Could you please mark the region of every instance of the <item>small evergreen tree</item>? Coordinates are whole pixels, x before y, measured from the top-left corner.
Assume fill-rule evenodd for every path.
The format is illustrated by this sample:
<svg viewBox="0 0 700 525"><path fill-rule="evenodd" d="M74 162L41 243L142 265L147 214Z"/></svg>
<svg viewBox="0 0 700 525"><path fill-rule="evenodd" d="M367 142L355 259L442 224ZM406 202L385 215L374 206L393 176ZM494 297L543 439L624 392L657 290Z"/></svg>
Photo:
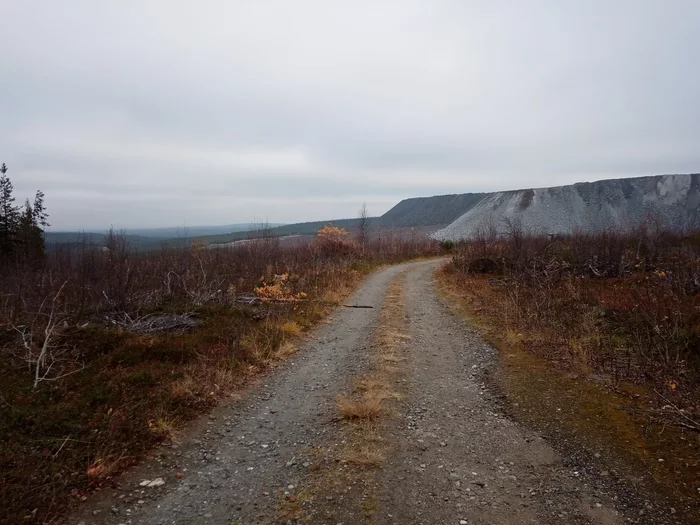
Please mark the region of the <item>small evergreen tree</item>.
<svg viewBox="0 0 700 525"><path fill-rule="evenodd" d="M48 214L46 211L44 204L44 194L41 190L37 190L34 201L33 210L33 217L35 225L43 231L43 229L50 226L48 222Z"/></svg>
<svg viewBox="0 0 700 525"><path fill-rule="evenodd" d="M42 212L37 213L36 200L33 208L30 202L27 198L24 209L20 216L18 232L18 246L24 258L27 263L39 263L44 260L45 250L42 225L46 224L46 217L41 215ZM43 220L43 224L38 221Z"/></svg>
<svg viewBox="0 0 700 525"><path fill-rule="evenodd" d="M12 254L15 250L17 240L16 235L19 227L20 217L19 208L14 205L13 186L6 174L7 168L4 162L0 167L0 257L6 257Z"/></svg>
<svg viewBox="0 0 700 525"><path fill-rule="evenodd" d="M24 209L14 206L13 186L6 174L7 168L4 162L0 167L0 259L7 259L13 255L20 255L26 263L37 263L43 260L45 254L44 237L43 239L44 228L49 226L47 213L45 208L43 192L37 190L33 206L27 198Z"/></svg>

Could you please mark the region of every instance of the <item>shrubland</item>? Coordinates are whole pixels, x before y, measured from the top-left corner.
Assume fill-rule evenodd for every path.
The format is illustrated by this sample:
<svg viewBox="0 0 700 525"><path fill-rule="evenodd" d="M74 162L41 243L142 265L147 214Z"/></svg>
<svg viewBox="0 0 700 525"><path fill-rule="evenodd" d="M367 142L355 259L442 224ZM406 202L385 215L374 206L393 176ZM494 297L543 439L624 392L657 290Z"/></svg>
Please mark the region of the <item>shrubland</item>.
<svg viewBox="0 0 700 525"><path fill-rule="evenodd" d="M276 238L265 235L239 246L214 248L195 242L187 249L140 253L130 247L125 236L111 231L103 247L85 243L55 250L31 264L20 258L6 258L0 270L0 509L0 522L50 522L74 502L112 482L116 474L142 457L154 445L172 440L177 429L245 384L248 379L294 351L294 340L343 299L367 272L381 264L437 254L440 246L426 239L402 239L386 234L381 239L365 240L362 246L341 228L323 229L312 243L282 248Z"/></svg>
<svg viewBox="0 0 700 525"><path fill-rule="evenodd" d="M452 262L444 268L443 278L452 290L466 300L472 313L498 328L502 338L574 372L603 375L614 383L627 380L649 386L674 406L687 406L681 422L692 426L699 416L692 414L700 397L700 232L679 233L644 227L633 231L557 236L531 236L512 223L503 236L483 232L471 241L457 244Z"/></svg>

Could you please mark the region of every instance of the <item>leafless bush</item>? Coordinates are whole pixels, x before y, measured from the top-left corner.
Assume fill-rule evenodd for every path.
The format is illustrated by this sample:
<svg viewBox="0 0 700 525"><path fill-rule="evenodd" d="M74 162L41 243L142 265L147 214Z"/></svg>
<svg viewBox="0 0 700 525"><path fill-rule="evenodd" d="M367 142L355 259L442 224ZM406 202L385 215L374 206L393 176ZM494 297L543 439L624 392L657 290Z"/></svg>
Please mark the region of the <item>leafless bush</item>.
<svg viewBox="0 0 700 525"><path fill-rule="evenodd" d="M132 320L127 317L127 321L123 325L131 332L142 334L149 334L159 332L182 333L195 328L199 326L200 322L189 312L184 314L149 314Z"/></svg>
<svg viewBox="0 0 700 525"><path fill-rule="evenodd" d="M488 257L489 247L493 245L498 239L498 229L493 216L489 216L477 226L473 242L480 253L480 257Z"/></svg>
<svg viewBox="0 0 700 525"><path fill-rule="evenodd" d="M363 203L359 213L357 228L357 239L362 251L363 256L365 253L365 248L370 236L371 220L368 213L366 204Z"/></svg>
<svg viewBox="0 0 700 525"><path fill-rule="evenodd" d="M109 231L104 247L93 245L88 240L50 253L44 266L30 269L19 266L5 266L0 273L0 325L17 327L22 336L22 347L32 351L25 357L41 378L48 368L54 375L59 358L64 359L71 352L57 344L63 323L73 325L91 320L98 322L106 315L110 318L144 319L143 315L162 304L173 301L190 308L210 302L234 304L237 297L250 294L263 278L281 274L292 275L289 281L290 293L315 290L341 275L352 265L365 260L391 260L438 253L437 243L426 239L403 239L392 236L365 242L365 252L352 243L343 242L343 250L328 250L322 245L303 244L282 248L277 237L270 236L269 228L262 226L257 237L243 244L211 250L195 241L190 247L140 253L129 245L123 233ZM155 325L145 324L144 329L156 329Z"/></svg>
<svg viewBox="0 0 700 525"><path fill-rule="evenodd" d="M65 280L53 297L44 299L28 324L15 325L11 326L21 337L21 352L15 352L16 356L26 364L33 377L33 384L35 389L41 381L54 381L83 369L79 354L75 348L61 342L61 334L65 321L65 311L64 306L61 302L63 292L68 282Z"/></svg>
<svg viewBox="0 0 700 525"><path fill-rule="evenodd" d="M618 372L624 366L626 374L644 373L659 376L685 377L690 374L700 378L700 233L683 234L640 228L623 233L606 231L595 234L577 234L556 237L523 235L517 224L510 224L510 234L485 246L481 238L459 245L452 268L463 274L476 273L498 274L499 288L505 299L514 330L539 330L581 351L591 366L611 366Z"/></svg>

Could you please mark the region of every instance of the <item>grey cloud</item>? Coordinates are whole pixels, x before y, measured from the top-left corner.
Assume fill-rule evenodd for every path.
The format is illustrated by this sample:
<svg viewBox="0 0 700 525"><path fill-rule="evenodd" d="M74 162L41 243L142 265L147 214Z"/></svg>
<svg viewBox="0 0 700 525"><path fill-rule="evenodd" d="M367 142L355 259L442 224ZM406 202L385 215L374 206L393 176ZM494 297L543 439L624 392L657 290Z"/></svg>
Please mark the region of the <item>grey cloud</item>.
<svg viewBox="0 0 700 525"><path fill-rule="evenodd" d="M0 108L0 161L7 162L19 197L44 188L55 227L230 223L266 217L279 222L355 215L362 200L378 215L401 197L541 186L612 177L698 171L700 130L700 77L694 64L700 50L700 7L695 1L561 1L434 2L400 1L338 3L317 1L283 2L104 2L30 0L1 3Z"/></svg>

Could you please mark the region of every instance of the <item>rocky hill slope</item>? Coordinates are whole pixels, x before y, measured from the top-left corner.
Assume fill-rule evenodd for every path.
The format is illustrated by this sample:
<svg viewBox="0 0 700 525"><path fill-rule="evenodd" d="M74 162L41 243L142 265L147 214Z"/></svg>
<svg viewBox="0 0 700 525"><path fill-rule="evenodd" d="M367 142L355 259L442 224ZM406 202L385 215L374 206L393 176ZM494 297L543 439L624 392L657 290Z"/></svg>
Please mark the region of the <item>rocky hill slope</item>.
<svg viewBox="0 0 700 525"><path fill-rule="evenodd" d="M411 198L403 200L379 218L379 225L389 227L407 227L424 226L447 225L460 217L489 194L481 193L468 193L464 194L455 194L430 197Z"/></svg>
<svg viewBox="0 0 700 525"><path fill-rule="evenodd" d="M575 231L594 232L610 229L628 229L650 220L665 227L677 229L700 225L700 174L686 175L670 175L608 180L557 187L499 192L486 195L452 223L434 234L435 238L456 240L475 237L480 231L495 230L502 233L506 231L508 219L513 224L519 224L527 233L570 233Z"/></svg>

